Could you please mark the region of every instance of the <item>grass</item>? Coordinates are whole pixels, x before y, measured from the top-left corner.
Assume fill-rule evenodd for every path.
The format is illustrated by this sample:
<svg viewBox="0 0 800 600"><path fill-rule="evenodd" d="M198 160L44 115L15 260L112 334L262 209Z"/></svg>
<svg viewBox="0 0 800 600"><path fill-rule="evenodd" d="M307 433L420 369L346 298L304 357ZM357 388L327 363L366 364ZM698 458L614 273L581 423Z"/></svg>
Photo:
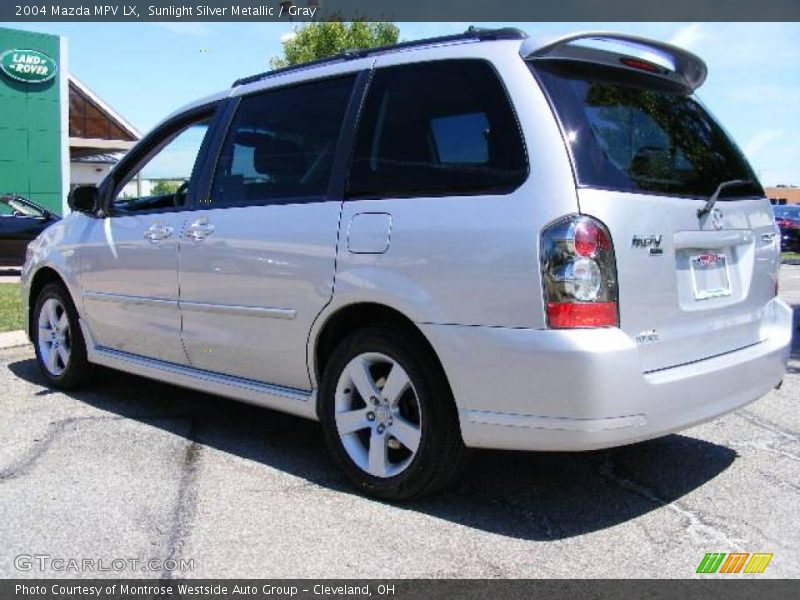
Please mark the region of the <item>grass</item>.
<svg viewBox="0 0 800 600"><path fill-rule="evenodd" d="M796 252L781 252L781 258L782 262L800 262L800 253Z"/></svg>
<svg viewBox="0 0 800 600"><path fill-rule="evenodd" d="M20 285L17 283L0 283L0 332L10 331L23 329L22 310L20 294Z"/></svg>

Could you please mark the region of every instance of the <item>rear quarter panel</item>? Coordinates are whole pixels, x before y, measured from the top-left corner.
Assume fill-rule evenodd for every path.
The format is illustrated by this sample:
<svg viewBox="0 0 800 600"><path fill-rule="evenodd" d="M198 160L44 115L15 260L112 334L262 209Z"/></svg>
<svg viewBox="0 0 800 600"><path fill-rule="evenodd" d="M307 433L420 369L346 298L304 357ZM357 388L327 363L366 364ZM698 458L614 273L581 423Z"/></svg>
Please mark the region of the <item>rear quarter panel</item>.
<svg viewBox="0 0 800 600"><path fill-rule="evenodd" d="M462 44L407 53L398 52L380 58L376 67L449 58L478 58L490 61L504 83L521 128L529 160L529 178L513 193L501 195L367 199L345 201L342 216L334 297L317 322L317 331L327 317L343 306L360 302L375 302L395 308L417 323L427 323L538 328L544 326L543 305L539 270L539 231L555 218L578 210L573 176L561 134L545 98L518 53L519 41L476 44ZM347 247L347 230L355 214L374 212L391 214L391 232L388 252L381 254L352 254Z"/></svg>

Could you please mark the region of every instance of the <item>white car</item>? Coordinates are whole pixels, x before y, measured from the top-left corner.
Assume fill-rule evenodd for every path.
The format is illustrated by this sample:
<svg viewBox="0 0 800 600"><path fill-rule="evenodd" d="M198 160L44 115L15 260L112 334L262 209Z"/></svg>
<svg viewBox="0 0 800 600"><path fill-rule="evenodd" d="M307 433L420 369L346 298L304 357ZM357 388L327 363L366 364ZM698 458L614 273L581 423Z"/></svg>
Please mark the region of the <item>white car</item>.
<svg viewBox="0 0 800 600"><path fill-rule="evenodd" d="M73 212L30 244L22 278L26 319L44 377L55 387L68 388L85 381L90 364L98 364L321 421L331 453L359 489L380 499L406 499L440 489L462 472L468 448L577 451L627 444L680 430L746 405L781 383L789 353L792 311L777 296L779 241L769 203L744 156L693 94L707 76L701 59L672 45L616 34L580 34L538 47L517 30L472 30L460 35L361 51L240 80L232 88L176 112L141 141L96 188L77 188L69 198Z"/></svg>

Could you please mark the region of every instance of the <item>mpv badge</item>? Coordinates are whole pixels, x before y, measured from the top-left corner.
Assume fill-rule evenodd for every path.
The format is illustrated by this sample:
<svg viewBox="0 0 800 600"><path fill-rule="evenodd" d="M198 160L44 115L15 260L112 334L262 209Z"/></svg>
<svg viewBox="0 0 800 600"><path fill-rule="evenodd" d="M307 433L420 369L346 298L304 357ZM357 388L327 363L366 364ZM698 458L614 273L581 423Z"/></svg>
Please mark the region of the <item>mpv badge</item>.
<svg viewBox="0 0 800 600"><path fill-rule="evenodd" d="M718 230L722 229L723 224L722 223L722 219L723 215L721 210L717 208L714 208L711 213L711 223L714 228Z"/></svg>
<svg viewBox="0 0 800 600"><path fill-rule="evenodd" d="M657 248L660 247L663 235L648 234L650 235L637 235L639 234L633 236L632 241L632 247L638 248L653 247Z"/></svg>
<svg viewBox="0 0 800 600"><path fill-rule="evenodd" d="M649 248L649 254L657 256L663 254L663 250L660 246L662 241L662 235L649 234L647 235L634 235L632 239L632 248Z"/></svg>

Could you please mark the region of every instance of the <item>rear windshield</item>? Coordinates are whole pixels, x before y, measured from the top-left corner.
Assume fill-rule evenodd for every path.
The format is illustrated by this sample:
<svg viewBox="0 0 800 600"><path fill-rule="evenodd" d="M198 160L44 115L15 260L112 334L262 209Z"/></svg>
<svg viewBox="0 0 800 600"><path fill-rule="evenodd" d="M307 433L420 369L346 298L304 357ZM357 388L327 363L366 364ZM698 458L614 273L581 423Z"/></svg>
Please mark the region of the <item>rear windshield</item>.
<svg viewBox="0 0 800 600"><path fill-rule="evenodd" d="M733 180L752 180L753 184L728 187L720 197L764 196L751 168L741 152L701 104L673 84L663 83L652 77L631 75L629 71L581 66L548 60L531 66L547 93L569 141L579 186L622 191L707 198L721 182Z"/></svg>

